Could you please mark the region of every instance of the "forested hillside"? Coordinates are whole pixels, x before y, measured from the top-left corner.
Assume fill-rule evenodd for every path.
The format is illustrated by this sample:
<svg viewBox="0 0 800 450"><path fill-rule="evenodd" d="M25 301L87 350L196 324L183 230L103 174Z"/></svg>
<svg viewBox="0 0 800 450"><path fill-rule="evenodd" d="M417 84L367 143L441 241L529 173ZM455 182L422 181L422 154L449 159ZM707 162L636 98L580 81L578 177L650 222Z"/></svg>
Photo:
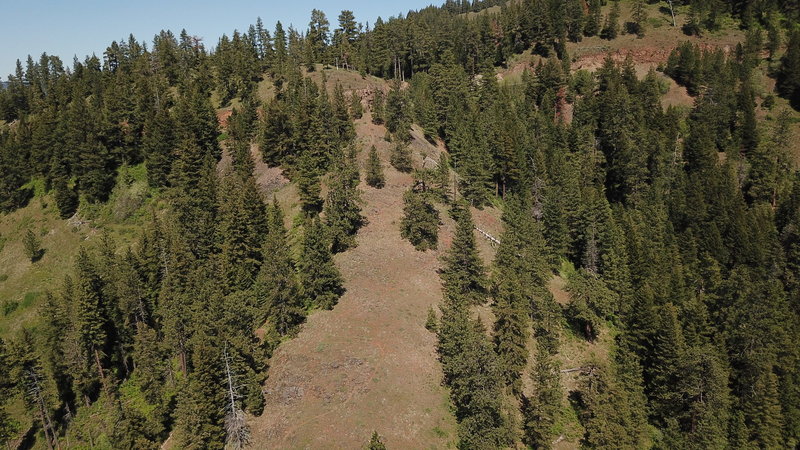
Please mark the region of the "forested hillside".
<svg viewBox="0 0 800 450"><path fill-rule="evenodd" d="M502 448L794 448L800 445L800 109L800 8L795 1L627 0L452 1L369 24L344 9L332 25L322 10L313 10L306 30L256 24L209 44L185 31L163 31L147 43L132 36L109 45L104 53L66 63L56 56L28 57L0 89L0 442L11 448Z"/></svg>

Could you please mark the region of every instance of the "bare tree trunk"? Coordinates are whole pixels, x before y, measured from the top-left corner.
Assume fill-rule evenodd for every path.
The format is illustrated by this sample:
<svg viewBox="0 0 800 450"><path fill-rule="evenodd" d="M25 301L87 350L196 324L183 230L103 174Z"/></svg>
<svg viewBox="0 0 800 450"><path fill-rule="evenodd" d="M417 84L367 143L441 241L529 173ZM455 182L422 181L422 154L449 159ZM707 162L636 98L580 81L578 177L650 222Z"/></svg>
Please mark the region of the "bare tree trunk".
<svg viewBox="0 0 800 450"><path fill-rule="evenodd" d="M184 375L188 374L187 373L187 368L186 353L182 350L179 355L181 369Z"/></svg>
<svg viewBox="0 0 800 450"><path fill-rule="evenodd" d="M98 350L95 347L94 352L95 360L97 367L100 379L102 385L104 390L107 390L107 386L105 377L102 365L100 359Z"/></svg>
<svg viewBox="0 0 800 450"><path fill-rule="evenodd" d="M50 434L48 430L49 428L47 424L45 412L40 405L40 420L42 421L43 427L43 432L44 432L47 443L49 449L53 449L53 441L50 436Z"/></svg>
<svg viewBox="0 0 800 450"><path fill-rule="evenodd" d="M33 368L27 373L32 383L29 392L34 396L39 407L40 419L42 422L43 430L48 443L48 448L52 449L53 448L60 449L60 445L58 440L57 435L49 416L44 399L42 395L41 388L39 381L39 376Z"/></svg>
<svg viewBox="0 0 800 450"><path fill-rule="evenodd" d="M237 403L239 396L237 392L234 377L230 367L226 344L224 355L225 368L228 387L228 403L226 407L225 427L227 436L227 447L237 450L245 448L250 443L250 431L245 419L244 413Z"/></svg>
<svg viewBox="0 0 800 450"><path fill-rule="evenodd" d="M674 10L672 0L667 0L670 8L671 16L672 14L673 27L677 26L676 25L676 22Z"/></svg>

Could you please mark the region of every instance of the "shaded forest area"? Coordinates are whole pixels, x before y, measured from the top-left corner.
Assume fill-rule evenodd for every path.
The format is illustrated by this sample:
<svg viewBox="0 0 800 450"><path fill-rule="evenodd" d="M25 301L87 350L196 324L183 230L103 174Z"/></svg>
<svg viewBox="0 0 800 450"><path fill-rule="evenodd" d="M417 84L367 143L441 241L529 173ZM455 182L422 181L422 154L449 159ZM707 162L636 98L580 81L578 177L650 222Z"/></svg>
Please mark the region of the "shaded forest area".
<svg viewBox="0 0 800 450"><path fill-rule="evenodd" d="M274 348L294 334L311 311L334 308L345 287L332 255L357 246L356 234L363 224L358 147L353 121L368 112L393 144L390 165L415 177L398 231L421 251L438 248L439 206L446 206L458 226L441 268L444 298L425 325L437 334L439 356L458 424L458 448L552 447L566 401L578 414L584 446L594 448L794 448L800 440L800 203L800 175L789 149L791 113L764 121L754 87L757 68L768 64L778 92L796 108L800 105L800 11L794 1L675 1L662 6L680 11L686 36L718 32L727 20L746 30L746 40L729 53L685 43L674 50L662 70L695 97L692 109L662 108L663 87L655 70L639 78L630 59L619 64L609 56L596 72L572 71L566 45L592 35L612 40L623 32L646 37L648 26L644 0L631 1L632 21L621 23L619 2L525 0L518 2L454 2L363 26L343 10L334 31L324 13L315 9L305 32L277 24L271 33L260 20L246 32L223 36L212 50L187 33L161 32L150 46L131 37L68 67L55 55L19 63L0 99L0 210L7 213L26 206L38 186L52 197L63 220L105 201L130 167L144 167L149 195L160 200L133 244L121 250L108 235L80 249L56 291L46 293L35 322L0 341L0 442L28 447L158 448L166 440L184 448L241 448L250 444L247 417L264 412L263 384ZM263 198L254 179L252 154L277 167L297 186L301 212L287 221L279 202ZM557 356L566 332L593 343L602 331L614 335L610 357L579 368L560 367ZM501 207L504 230L493 262L488 268L477 254L471 208ZM387 89L366 95L308 77L323 64L391 80ZM408 147L413 123L448 150L434 169L414 168ZM524 50L545 58L513 85L499 82L495 71ZM551 276L565 265L573 267L567 286L572 302L560 306L546 286ZM364 174L370 190L384 187L383 166L373 148ZM581 384L564 399L561 372L576 368ZM24 245L32 265L46 250L31 231ZM490 304L494 322L476 319L473 309ZM222 129L216 107L234 107ZM263 82L273 86L269 99L258 97ZM224 154L232 164L219 169ZM383 445L376 433L370 446Z"/></svg>

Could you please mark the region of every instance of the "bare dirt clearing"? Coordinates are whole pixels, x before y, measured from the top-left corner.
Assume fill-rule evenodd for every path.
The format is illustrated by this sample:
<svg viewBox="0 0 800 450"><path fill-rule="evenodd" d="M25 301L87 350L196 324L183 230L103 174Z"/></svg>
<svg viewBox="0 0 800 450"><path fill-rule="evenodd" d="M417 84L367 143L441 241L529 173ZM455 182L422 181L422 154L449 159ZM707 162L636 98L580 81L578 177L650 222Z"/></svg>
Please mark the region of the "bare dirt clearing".
<svg viewBox="0 0 800 450"><path fill-rule="evenodd" d="M359 448L365 445L373 431L380 432L389 448L443 448L455 442L455 421L450 411L447 390L440 385L442 375L435 351L435 336L424 328L428 308L440 301L439 252L418 252L399 235L399 222L402 216L402 194L412 182L411 176L398 172L386 166L387 185L379 190L362 185L365 203L364 212L370 223L358 233L358 247L337 256L336 261L345 279L346 292L334 309L313 313L297 337L282 344L273 356L268 380L265 384L266 408L261 417L251 419L253 439L262 448ZM365 117L357 123L362 150L376 144L384 162L388 159L389 144L383 140L384 128L370 124ZM414 142L415 150L429 145L423 142Z"/></svg>

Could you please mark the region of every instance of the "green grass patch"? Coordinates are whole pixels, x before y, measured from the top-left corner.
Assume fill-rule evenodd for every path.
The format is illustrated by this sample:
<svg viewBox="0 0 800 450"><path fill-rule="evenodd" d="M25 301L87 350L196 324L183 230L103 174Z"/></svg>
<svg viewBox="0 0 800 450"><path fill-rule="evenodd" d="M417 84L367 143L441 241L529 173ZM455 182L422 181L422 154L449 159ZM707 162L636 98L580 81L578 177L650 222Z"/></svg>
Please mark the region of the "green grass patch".
<svg viewBox="0 0 800 450"><path fill-rule="evenodd" d="M24 189L31 189L33 193L34 198L41 198L47 193L46 188L46 183L44 178L36 177L21 187Z"/></svg>
<svg viewBox="0 0 800 450"><path fill-rule="evenodd" d="M26 308L30 307L33 303L41 294L40 292L27 292L24 296L22 301L21 304L22 308Z"/></svg>
<svg viewBox="0 0 800 450"><path fill-rule="evenodd" d="M134 379L131 378L122 383L119 388L121 399L126 406L129 406L143 415L143 416L148 417L156 408L156 406L149 403L145 398L144 394L136 383Z"/></svg>
<svg viewBox="0 0 800 450"><path fill-rule="evenodd" d="M566 259L561 259L561 264L558 271L560 276L565 280L569 280L569 278L575 275L577 271L573 263Z"/></svg>
<svg viewBox="0 0 800 450"><path fill-rule="evenodd" d="M97 221L100 225L142 223L142 218L147 216L148 211L147 207L152 201L158 191L149 187L147 181L147 171L144 163L132 166L124 166L119 169L115 185L106 203L89 203L82 197L78 212L80 216L90 220Z"/></svg>
<svg viewBox="0 0 800 450"><path fill-rule="evenodd" d="M9 315L15 311L16 311L19 305L20 304L16 301L10 300L5 300L0 308L0 311L4 317Z"/></svg>

